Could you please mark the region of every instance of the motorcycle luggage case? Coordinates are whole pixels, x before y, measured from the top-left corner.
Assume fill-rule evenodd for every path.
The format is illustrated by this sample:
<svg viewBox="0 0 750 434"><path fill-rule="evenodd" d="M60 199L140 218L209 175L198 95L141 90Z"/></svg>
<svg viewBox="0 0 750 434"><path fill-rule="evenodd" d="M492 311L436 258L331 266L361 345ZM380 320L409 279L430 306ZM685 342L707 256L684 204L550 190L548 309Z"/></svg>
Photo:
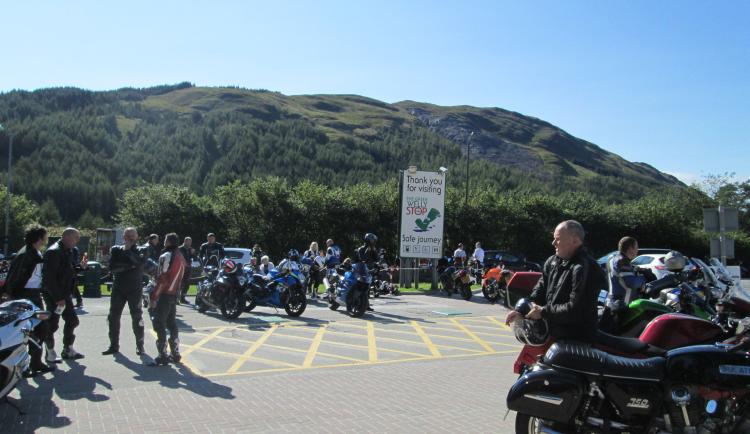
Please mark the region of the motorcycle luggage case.
<svg viewBox="0 0 750 434"><path fill-rule="evenodd" d="M514 411L531 416L564 423L569 423L579 405L583 395L582 381L574 374L548 369L543 369L536 371L532 371L519 378L509 391L507 398L507 408Z"/></svg>

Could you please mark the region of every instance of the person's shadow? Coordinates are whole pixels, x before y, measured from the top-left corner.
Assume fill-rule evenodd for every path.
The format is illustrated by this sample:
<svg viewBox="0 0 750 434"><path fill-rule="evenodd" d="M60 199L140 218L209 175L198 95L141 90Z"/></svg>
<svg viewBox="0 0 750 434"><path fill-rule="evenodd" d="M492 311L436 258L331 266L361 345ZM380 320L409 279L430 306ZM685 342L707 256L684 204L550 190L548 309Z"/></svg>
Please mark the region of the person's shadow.
<svg viewBox="0 0 750 434"><path fill-rule="evenodd" d="M60 409L55 402L56 398L67 400L75 400L86 399L93 402L101 402L111 399L106 395L95 392L98 384L112 391L111 384L99 378L84 374L87 368L76 361L68 361L68 370L58 369L52 374L40 375L28 381L22 381L18 383L17 388L21 396L20 400L10 399L12 403L20 409L20 413L9 405L0 406L0 424L5 432L32 432L42 428L61 428L71 425L71 419L60 415Z"/></svg>
<svg viewBox="0 0 750 434"><path fill-rule="evenodd" d="M146 382L158 382L161 386L173 389L177 389L181 388L208 398L234 399L235 398L230 387L215 383L206 378L194 374L185 366L181 364L173 364L165 366L150 366L146 363L154 362L149 356L141 356L140 360L136 361L132 360L120 353L115 355L115 361L128 368L136 374L133 378L136 380Z"/></svg>

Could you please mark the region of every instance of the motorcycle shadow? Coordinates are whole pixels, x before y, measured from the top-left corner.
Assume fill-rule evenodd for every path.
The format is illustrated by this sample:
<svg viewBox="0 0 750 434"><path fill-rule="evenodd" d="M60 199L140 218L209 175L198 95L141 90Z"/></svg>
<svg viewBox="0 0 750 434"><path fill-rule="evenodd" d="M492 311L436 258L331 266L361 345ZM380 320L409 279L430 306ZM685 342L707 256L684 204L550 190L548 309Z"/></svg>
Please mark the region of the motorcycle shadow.
<svg viewBox="0 0 750 434"><path fill-rule="evenodd" d="M157 382L163 387L173 389L183 389L207 398L236 399L232 392L232 388L213 382L207 378L196 375L184 365L180 364L172 364L164 366L148 366L153 362L153 358L146 355L140 356L140 360L136 361L132 360L121 353L117 353L114 358L116 362L129 369L136 374L133 378L138 381L147 382Z"/></svg>
<svg viewBox="0 0 750 434"><path fill-rule="evenodd" d="M40 375L26 382L20 382L17 388L20 393L20 401L13 401L24 413L20 415L9 406L0 406L0 424L5 432L29 432L44 428L62 428L72 424L71 419L65 416L59 416L60 410L55 402L56 398L67 400L75 400L86 399L92 402L101 402L109 400L109 396L95 392L98 384L111 391L113 386L108 382L99 378L85 374L87 367L75 361L66 361L67 369L58 369L52 374Z"/></svg>

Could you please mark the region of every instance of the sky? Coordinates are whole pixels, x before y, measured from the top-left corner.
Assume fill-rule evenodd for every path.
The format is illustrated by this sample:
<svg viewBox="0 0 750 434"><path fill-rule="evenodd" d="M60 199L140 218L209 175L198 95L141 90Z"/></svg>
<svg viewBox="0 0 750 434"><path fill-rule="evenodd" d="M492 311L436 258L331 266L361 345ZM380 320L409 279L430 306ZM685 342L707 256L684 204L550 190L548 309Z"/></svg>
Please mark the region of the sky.
<svg viewBox="0 0 750 434"><path fill-rule="evenodd" d="M30 0L0 5L0 91L68 86L99 90L191 82L199 86L236 86L277 91L287 94L359 94L389 102L412 100L438 104L499 107L539 118L632 161L645 162L690 183L710 174L735 173L739 180L750 179L750 1L477 1L272 1L132 1L124 2L74 1L56 2Z"/></svg>

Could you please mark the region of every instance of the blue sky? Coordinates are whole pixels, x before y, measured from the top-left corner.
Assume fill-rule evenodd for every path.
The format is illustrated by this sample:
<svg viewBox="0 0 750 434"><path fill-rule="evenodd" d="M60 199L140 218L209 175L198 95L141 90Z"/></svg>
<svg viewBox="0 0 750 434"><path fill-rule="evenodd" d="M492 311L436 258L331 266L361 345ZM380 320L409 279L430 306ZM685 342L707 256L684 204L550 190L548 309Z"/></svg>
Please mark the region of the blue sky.
<svg viewBox="0 0 750 434"><path fill-rule="evenodd" d="M750 1L573 1L361 2L357 1L261 2L242 1L78 2L32 1L5 3L1 10L0 91L58 86L107 89L129 86L141 87L185 81L207 86L233 85L274 90L287 94L354 93L392 102L408 99L446 105L467 105L500 107L538 117L633 161L643 161L690 182L706 174L734 172L742 179L750 179Z"/></svg>

